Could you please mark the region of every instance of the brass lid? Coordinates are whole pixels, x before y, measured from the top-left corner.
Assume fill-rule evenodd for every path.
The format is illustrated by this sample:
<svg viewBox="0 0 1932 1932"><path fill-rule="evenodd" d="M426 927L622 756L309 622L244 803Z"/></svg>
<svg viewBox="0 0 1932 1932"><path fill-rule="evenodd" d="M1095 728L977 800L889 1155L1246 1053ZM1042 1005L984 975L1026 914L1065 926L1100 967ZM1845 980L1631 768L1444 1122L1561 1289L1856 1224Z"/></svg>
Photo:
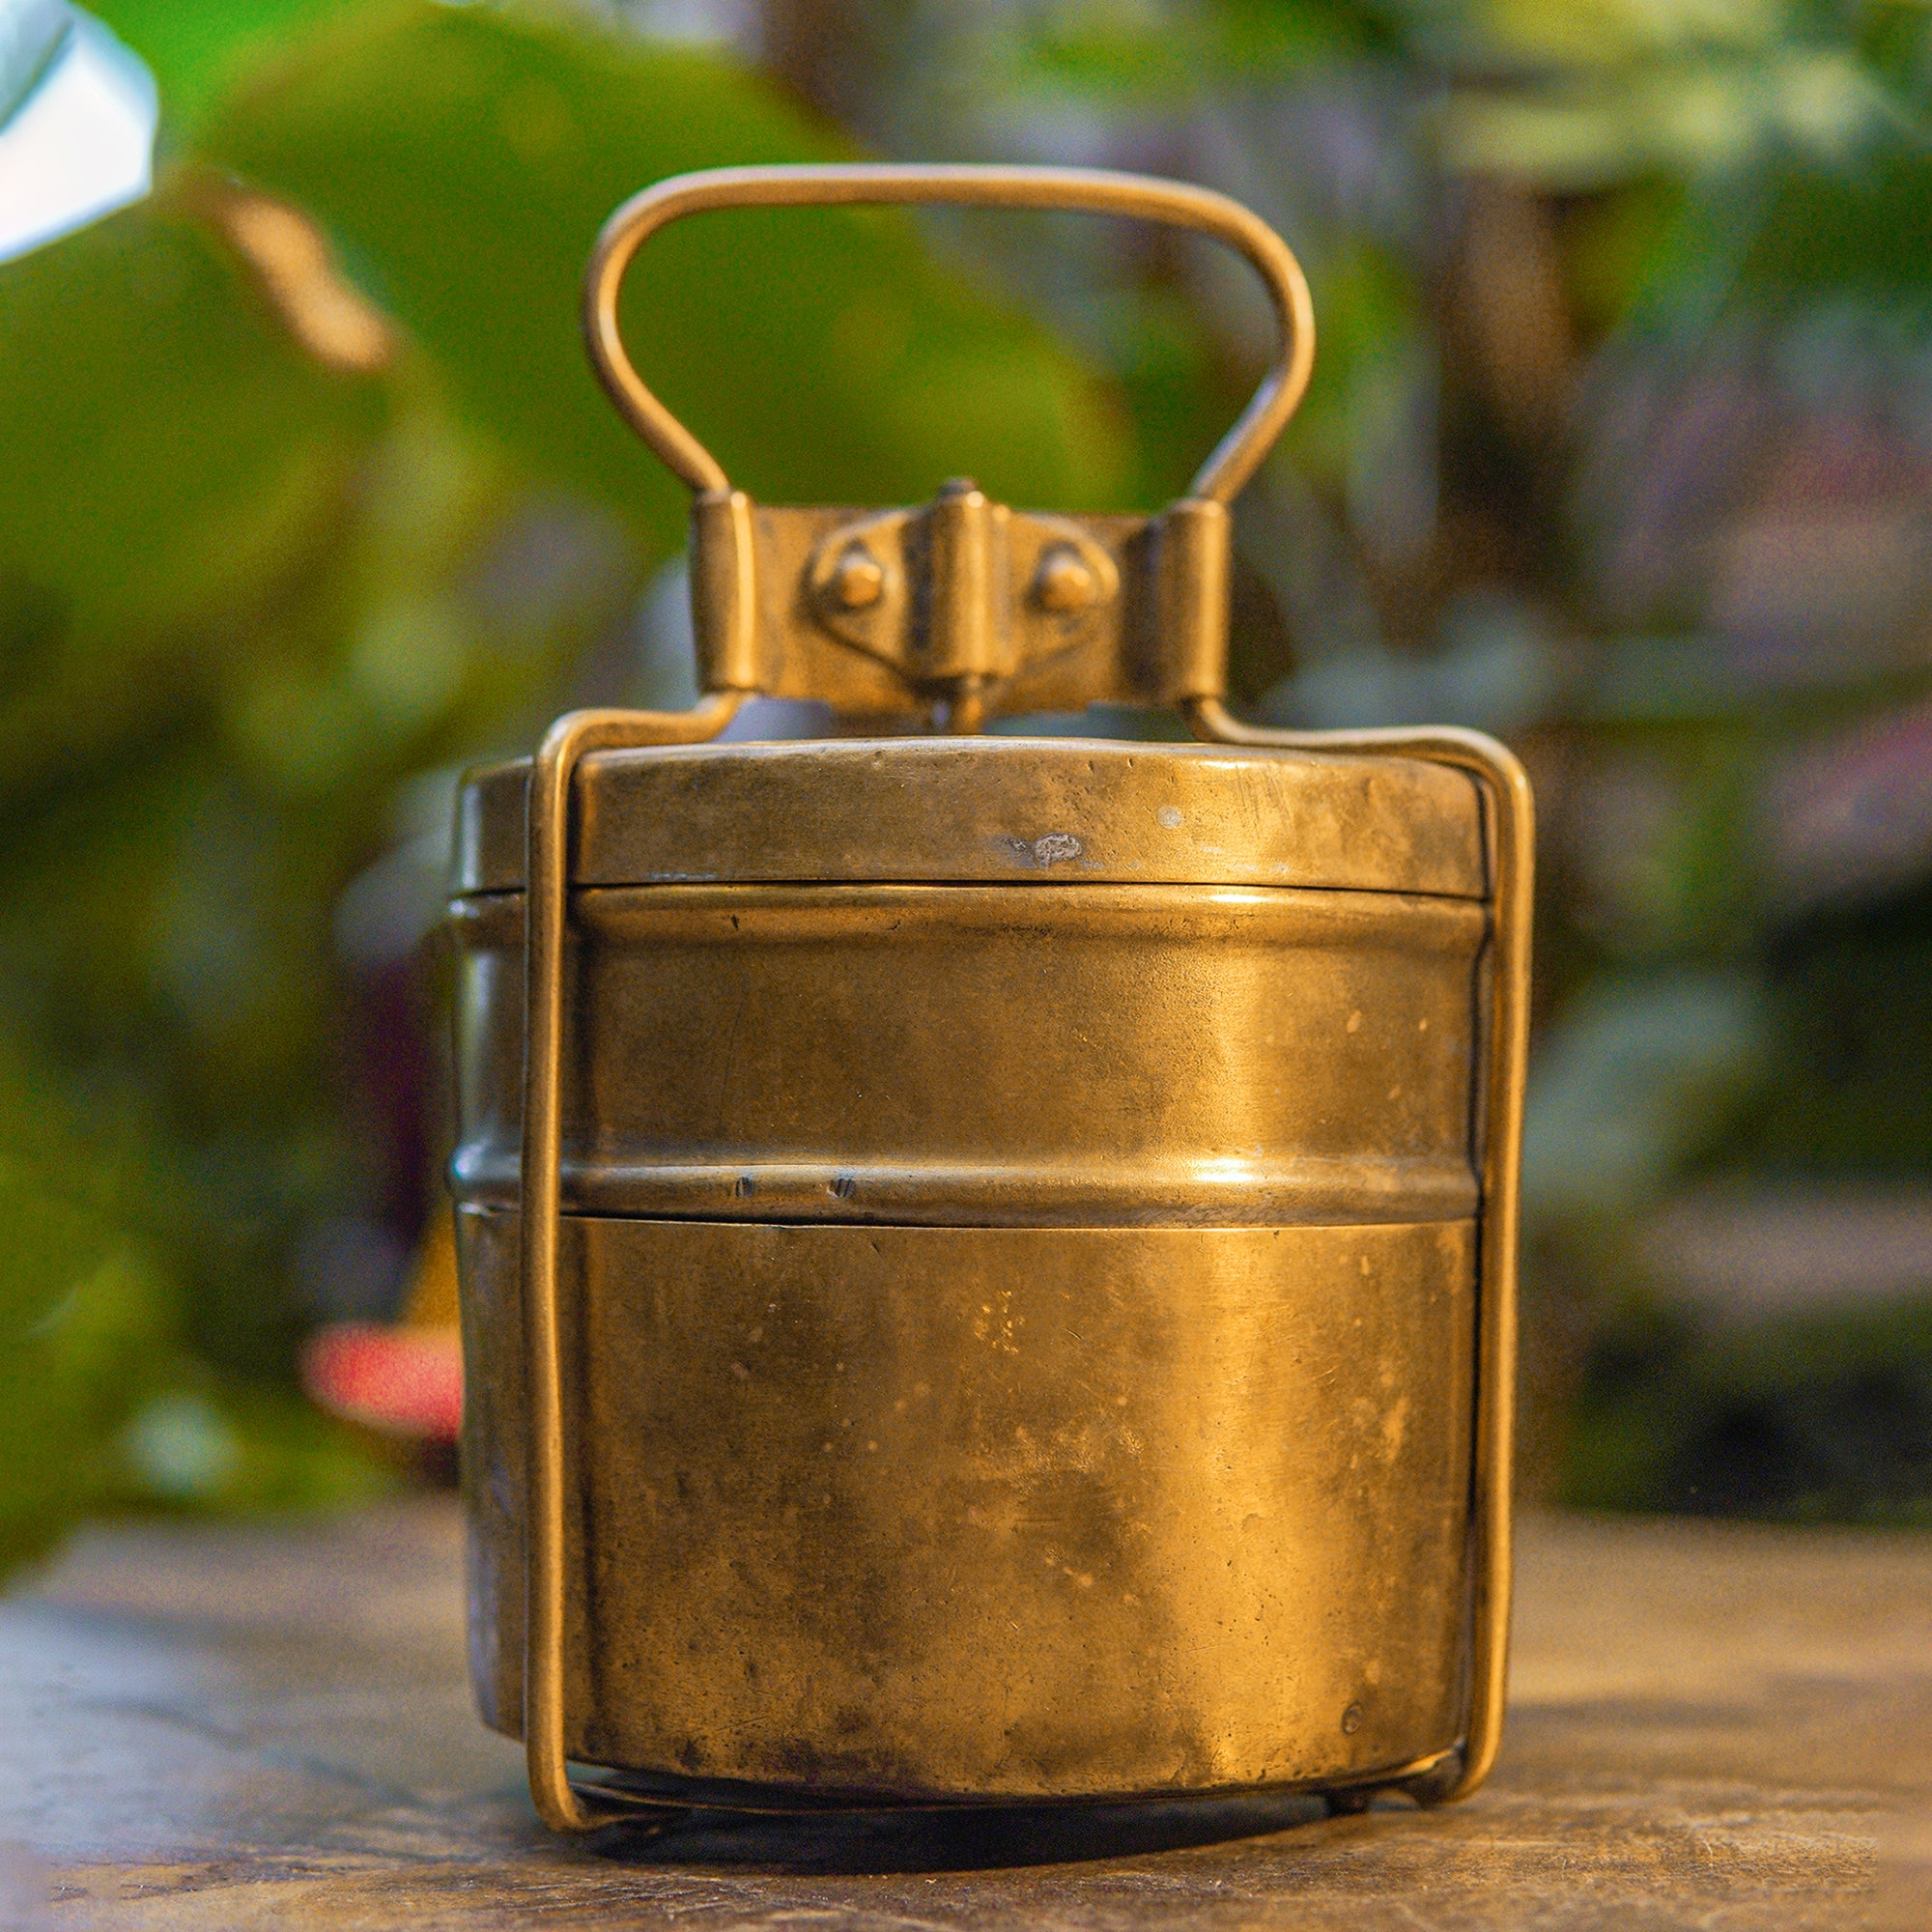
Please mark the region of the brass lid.
<svg viewBox="0 0 1932 1932"><path fill-rule="evenodd" d="M1138 882L1344 889L1480 897L1487 893L1481 804L1476 783L1462 771L1403 756L1241 751L1211 745L983 737L720 744L591 754L578 768L570 878L580 886L747 882ZM526 759L474 770L462 790L452 891L458 895L521 889L525 874Z"/></svg>

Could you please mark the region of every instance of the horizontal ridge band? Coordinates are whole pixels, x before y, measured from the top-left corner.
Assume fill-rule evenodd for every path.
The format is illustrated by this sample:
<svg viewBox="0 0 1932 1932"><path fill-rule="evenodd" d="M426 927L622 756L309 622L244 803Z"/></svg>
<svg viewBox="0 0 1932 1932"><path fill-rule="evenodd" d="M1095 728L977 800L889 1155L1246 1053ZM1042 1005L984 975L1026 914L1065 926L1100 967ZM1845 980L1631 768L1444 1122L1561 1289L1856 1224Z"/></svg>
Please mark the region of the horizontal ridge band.
<svg viewBox="0 0 1932 1932"><path fill-rule="evenodd" d="M598 1215L706 1220L865 1222L966 1226L1254 1226L1406 1223L1467 1220L1479 1207L1479 1187L1471 1168L1458 1161L1303 1158L1274 1161L1229 1159L1177 1161L1140 1167L778 1162L757 1160L638 1164L564 1161L561 1174L563 1210ZM520 1161L510 1154L474 1147L460 1151L451 1167L452 1191L459 1205L510 1208L520 1206Z"/></svg>

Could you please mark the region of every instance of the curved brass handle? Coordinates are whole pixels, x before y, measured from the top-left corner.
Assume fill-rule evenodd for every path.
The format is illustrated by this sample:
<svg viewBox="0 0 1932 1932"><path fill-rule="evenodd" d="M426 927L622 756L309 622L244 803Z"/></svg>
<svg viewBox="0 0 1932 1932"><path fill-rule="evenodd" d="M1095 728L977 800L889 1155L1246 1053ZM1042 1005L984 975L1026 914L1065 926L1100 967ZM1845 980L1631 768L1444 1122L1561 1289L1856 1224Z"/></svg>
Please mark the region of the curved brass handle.
<svg viewBox="0 0 1932 1932"><path fill-rule="evenodd" d="M688 214L728 208L818 205L937 204L1082 212L1148 220L1208 234L1239 253L1259 271L1273 304L1279 335L1278 356L1249 404L1196 473L1188 495L1228 504L1249 479L1291 418L1308 384L1315 344L1312 299L1299 264L1280 237L1250 211L1211 189L1153 178L1101 170L1018 166L826 164L737 167L692 173L664 180L624 203L605 224L587 266L582 323L590 359L617 409L670 469L697 494L725 493L731 486L721 466L644 384L626 354L618 329L617 296L630 262L652 233Z"/></svg>

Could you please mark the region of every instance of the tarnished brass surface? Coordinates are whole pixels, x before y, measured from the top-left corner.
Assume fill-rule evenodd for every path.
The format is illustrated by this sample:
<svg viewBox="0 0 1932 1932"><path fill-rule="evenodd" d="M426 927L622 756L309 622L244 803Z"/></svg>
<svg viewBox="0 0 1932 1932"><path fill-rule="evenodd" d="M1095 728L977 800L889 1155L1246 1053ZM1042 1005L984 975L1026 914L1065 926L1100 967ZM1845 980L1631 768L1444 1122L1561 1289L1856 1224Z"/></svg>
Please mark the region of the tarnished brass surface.
<svg viewBox="0 0 1932 1932"><path fill-rule="evenodd" d="M1382 894L1038 883L1032 886L680 886L581 891L573 899L563 1050L562 1203L575 1211L793 1220L1208 1226L1466 1218L1478 1199L1470 1144L1478 955L1488 923L1479 902ZM521 1154L522 906L513 895L460 900L454 923L463 956L462 1112L453 1176L462 1200L515 1206Z"/></svg>
<svg viewBox="0 0 1932 1932"><path fill-rule="evenodd" d="M1227 512L1217 503L1187 500L1155 518L1090 515L1077 519L1023 513L988 499L969 479L959 479L920 509L763 506L740 493L699 505L691 529L698 676L703 687L823 700L844 715L890 719L935 712L952 733L974 731L992 715L1078 710L1091 702L1179 703L1216 685L1225 632L1229 563ZM963 509L975 515L965 529L949 529ZM1175 619L1207 607L1192 624Z"/></svg>
<svg viewBox="0 0 1932 1932"><path fill-rule="evenodd" d="M1520 765L1466 730L1291 736L1247 728L1225 712L1229 502L1305 386L1313 339L1306 286L1285 245L1244 210L1197 188L1069 170L735 169L658 185L612 217L585 285L592 355L620 409L694 489L692 584L703 704L688 715L582 711L556 723L527 768L483 773L466 795L456 927L462 946L460 1154L479 1691L498 1721L521 1730L539 1813L574 1831L639 1794L572 1786L570 1749L682 1796L754 1788L769 1802L940 1802L1310 1785L1343 1805L1396 1780L1430 1802L1472 1790L1495 1758L1507 1655L1517 1172L1527 1005L1531 809ZM635 247L668 219L728 205L923 200L1089 209L1201 228L1247 255L1276 305L1280 359L1185 497L1147 523L1023 517L958 481L923 511L770 510L752 504L641 384L616 338L616 289ZM1112 698L1177 705L1214 750L924 741L668 753L713 739L750 692L819 696L846 715L901 711L961 735L995 712Z"/></svg>
<svg viewBox="0 0 1932 1932"><path fill-rule="evenodd" d="M1460 1739L1466 1625L1463 1553L1468 1492L1474 1251L1470 1223L1238 1230L787 1227L565 1216L562 1253L569 1492L566 1706L571 1755L608 1765L873 1799L1039 1798L1354 1780L1433 1761ZM521 1460L515 1215L468 1210L459 1219L470 1296L473 1668L491 1720L514 1733L521 1718Z"/></svg>
<svg viewBox="0 0 1932 1932"><path fill-rule="evenodd" d="M928 739L726 745L591 754L578 769L573 792L570 876L577 886L798 881L1129 882L1328 888L1485 898L1490 894L1480 793L1466 774L1404 756L1286 752L1264 757L1208 746L999 737L961 742ZM527 759L472 772L462 794L453 890L459 896L519 889L526 878Z"/></svg>
<svg viewBox="0 0 1932 1932"><path fill-rule="evenodd" d="M928 1800L1314 1783L1413 1774L1462 1742L1470 1626L1467 1562L1478 1188L1473 1129L1489 930L1478 794L1461 776L1382 759L1227 759L1187 747L909 740L604 756L587 767L580 844L661 877L714 838L727 866L761 822L797 869L829 873L869 822L872 870L940 872L941 882L577 886L560 986L558 1337L565 1520L562 1707L572 1754L668 1777L773 1787L768 1802L849 1793ZM525 895L501 890L459 898L461 1148L478 1685L493 1720L516 1731L523 1712L524 1412L517 1270ZM1122 883L1197 862L1173 858L1175 798L1187 799L1218 870L1280 877L1280 818L1321 829L1302 864L1450 887L1447 892ZM1008 773L1022 795L1106 802L1092 877L1065 864L1016 865L986 815ZM487 774L466 813L472 854L504 849L493 812L522 815L516 788ZM873 816L834 810L843 779L872 792ZM719 1390L752 1403L725 1428Z"/></svg>
<svg viewBox="0 0 1932 1932"><path fill-rule="evenodd" d="M1511 1489L1517 1374L1517 1284L1522 1122L1529 1018L1531 915L1534 875L1534 806L1527 776L1514 755L1484 734L1453 727L1299 733L1248 726L1231 716L1217 698L1203 698L1186 707L1198 737L1267 752L1383 753L1427 760L1477 778L1490 811L1491 891L1494 941L1488 978L1486 1040L1474 1065L1481 1099L1477 1147L1483 1203L1480 1270L1471 1585L1475 1627L1467 1737L1462 1773L1446 1796L1464 1797L1487 1777L1500 1745L1506 1696L1512 1578Z"/></svg>

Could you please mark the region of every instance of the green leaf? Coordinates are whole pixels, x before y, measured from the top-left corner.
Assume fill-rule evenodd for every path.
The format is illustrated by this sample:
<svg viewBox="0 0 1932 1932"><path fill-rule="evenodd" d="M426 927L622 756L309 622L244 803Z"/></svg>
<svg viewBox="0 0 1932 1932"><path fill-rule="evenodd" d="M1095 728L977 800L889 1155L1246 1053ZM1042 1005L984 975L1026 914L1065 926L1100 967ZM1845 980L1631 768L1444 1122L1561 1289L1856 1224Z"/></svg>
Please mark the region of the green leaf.
<svg viewBox="0 0 1932 1932"><path fill-rule="evenodd" d="M581 271L601 223L620 201L665 175L719 164L844 158L850 150L757 74L712 54L641 43L528 12L397 4L370 8L307 43L224 105L200 138L205 155L313 211L333 231L375 296L416 333L471 416L544 474L638 514L663 547L681 542L686 494L617 420L587 369L577 331ZM1005 499L1047 507L1106 505L1126 488L1128 447L1112 395L1040 328L933 265L909 218L878 211L802 211L702 215L658 238L633 272L623 311L636 362L743 487L771 501L888 502L920 498L950 473L969 473Z"/></svg>
<svg viewBox="0 0 1932 1932"><path fill-rule="evenodd" d="M221 234L188 196L164 193L0 269L0 439L10 454L0 469L0 582L32 583L61 598L74 626L89 633L184 620L229 604L278 563L382 419L382 389L365 375L330 369L303 349Z"/></svg>
<svg viewBox="0 0 1932 1932"><path fill-rule="evenodd" d="M358 0L96 0L90 9L141 56L156 75L165 125L189 130L221 90L268 50L326 18L353 11Z"/></svg>
<svg viewBox="0 0 1932 1932"><path fill-rule="evenodd" d="M1141 102L1175 102L1194 99L1208 86L1281 78L1374 52L1388 40L1385 22L1376 9L1347 0L1315 0L1285 7L1276 0L1210 0L1190 7L1128 8L1101 2L1051 10L1020 49L1022 84L1043 80L1083 92Z"/></svg>

